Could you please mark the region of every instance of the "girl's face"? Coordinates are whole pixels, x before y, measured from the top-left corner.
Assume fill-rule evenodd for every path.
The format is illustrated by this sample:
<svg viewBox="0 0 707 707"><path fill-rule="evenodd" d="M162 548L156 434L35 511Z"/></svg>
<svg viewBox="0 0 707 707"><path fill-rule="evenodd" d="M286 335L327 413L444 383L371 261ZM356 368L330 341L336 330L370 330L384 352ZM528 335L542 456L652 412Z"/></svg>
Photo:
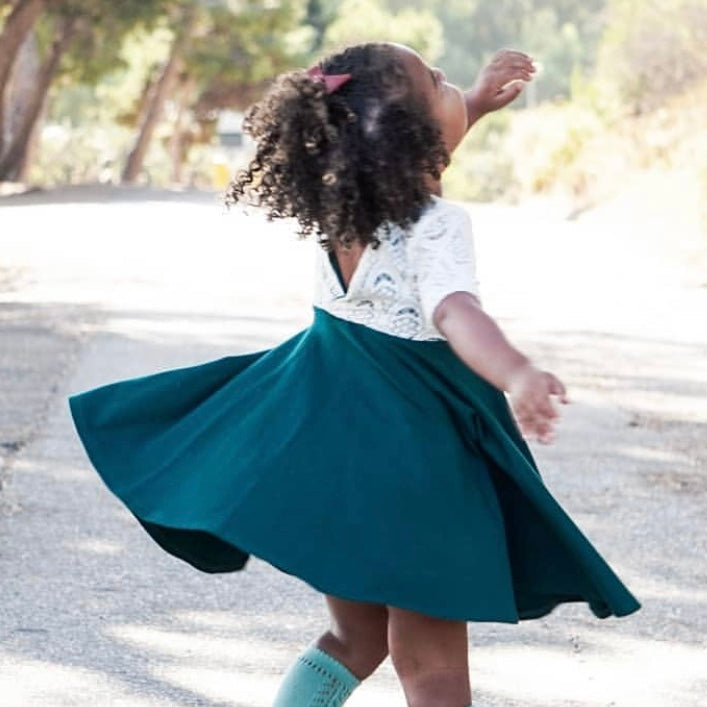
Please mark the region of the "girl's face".
<svg viewBox="0 0 707 707"><path fill-rule="evenodd" d="M428 66L414 50L402 45L392 44L393 50L397 53L406 69L414 87L418 90L428 105L432 117L439 124L444 142L450 154L458 145L467 131L468 120L465 100L461 89L454 85L446 82L446 78L442 70Z"/></svg>

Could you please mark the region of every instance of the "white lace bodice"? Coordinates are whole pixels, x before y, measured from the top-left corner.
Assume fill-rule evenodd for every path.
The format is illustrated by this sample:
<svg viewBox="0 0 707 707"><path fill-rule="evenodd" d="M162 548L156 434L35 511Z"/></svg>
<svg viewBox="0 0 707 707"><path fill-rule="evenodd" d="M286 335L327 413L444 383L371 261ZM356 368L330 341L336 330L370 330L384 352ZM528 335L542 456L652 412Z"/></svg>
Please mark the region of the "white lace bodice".
<svg viewBox="0 0 707 707"><path fill-rule="evenodd" d="M435 308L447 295L457 291L469 292L478 296L479 291L475 270L475 257L470 218L463 206L435 197L432 202L424 211L418 221L406 230L394 225L387 234L382 228L378 236L381 242L375 250L370 244L363 250L347 290L343 285L326 252L318 248L316 272L315 305L340 318L362 324L394 336L417 340L445 339L435 327L432 318Z"/></svg>

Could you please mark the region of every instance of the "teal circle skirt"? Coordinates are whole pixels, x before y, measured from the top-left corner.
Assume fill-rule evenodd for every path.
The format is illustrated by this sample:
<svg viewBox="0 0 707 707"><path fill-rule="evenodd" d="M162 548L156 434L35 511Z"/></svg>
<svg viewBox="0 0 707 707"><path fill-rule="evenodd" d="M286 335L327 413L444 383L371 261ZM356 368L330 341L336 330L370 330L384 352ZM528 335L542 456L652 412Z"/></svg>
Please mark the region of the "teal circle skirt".
<svg viewBox="0 0 707 707"><path fill-rule="evenodd" d="M412 341L383 333L315 309L311 326L272 349L114 383L69 398L76 428L92 462L105 483L163 549L206 573L242 570L251 554L333 596L391 605L449 619L508 622L541 617L563 602L586 602L596 617L623 616L640 608L636 600L550 494L512 418L504 395L464 366L445 341Z"/></svg>

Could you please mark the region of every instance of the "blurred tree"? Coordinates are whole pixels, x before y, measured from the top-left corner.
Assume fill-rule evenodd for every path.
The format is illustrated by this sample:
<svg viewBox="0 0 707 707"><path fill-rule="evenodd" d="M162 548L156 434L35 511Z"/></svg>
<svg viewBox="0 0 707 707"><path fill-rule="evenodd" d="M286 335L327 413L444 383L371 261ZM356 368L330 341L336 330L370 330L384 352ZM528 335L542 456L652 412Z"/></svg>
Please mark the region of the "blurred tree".
<svg viewBox="0 0 707 707"><path fill-rule="evenodd" d="M431 10L410 7L406 6L390 10L385 0L343 0L339 6L337 16L327 27L324 36L324 49L331 50L353 43L369 41L392 41L408 45L424 55L428 61L436 61L443 49L444 37L442 25Z"/></svg>
<svg viewBox="0 0 707 707"><path fill-rule="evenodd" d="M336 19L339 5L339 0L309 0L307 4L305 21L307 25L311 27L313 32L313 39L311 48L313 52L318 52L322 47L327 27Z"/></svg>
<svg viewBox="0 0 707 707"><path fill-rule="evenodd" d="M162 115L165 102L173 92L183 60L183 56L187 52L198 21L197 9L195 5L190 3L176 3L171 9L170 24L175 28L174 36L169 55L157 78L149 77L143 95L142 121L139 127L135 142L128 156L122 174L122 183L134 183L140 174L148 147L156 126Z"/></svg>
<svg viewBox="0 0 707 707"><path fill-rule="evenodd" d="M262 90L264 82L280 72L301 64L308 56L314 41L314 32L304 21L307 9L305 0L283 0L265 5L258 0L215 0L194 16L186 34L175 32L170 57L151 91L143 90L148 106L146 115L141 124L138 142L152 121L152 131L167 98L174 98L174 113L173 130L178 134L170 140L170 151L173 159L172 174L179 174L191 143L197 139L208 140L212 136L219 110L227 108L242 109ZM124 181L134 181L140 170L131 153L124 174ZM174 58L173 76L166 74ZM184 29L187 25L183 21L176 25ZM193 121L198 123L198 130L194 130Z"/></svg>
<svg viewBox="0 0 707 707"><path fill-rule="evenodd" d="M188 107L192 104L196 86L194 78L189 76L185 71L179 75L173 99L175 106L175 115L169 138L168 148L171 165L171 181L176 184L184 183L183 169L189 149L194 140L194 134L189 123Z"/></svg>
<svg viewBox="0 0 707 707"><path fill-rule="evenodd" d="M569 96L571 89L571 78L576 71L589 72L594 65L597 45L602 32L602 10L607 0L384 0L385 6L393 12L405 7L432 12L442 24L444 35L444 50L438 61L451 81L468 86L475 78L484 63L500 48L515 48L530 53L543 67L542 75L536 80L535 92L539 100L553 99L558 96Z"/></svg>
<svg viewBox="0 0 707 707"><path fill-rule="evenodd" d="M306 23L306 0L285 0L264 4L259 0L242 0L237 3L226 3L211 10L208 23L195 39L187 59L187 72L197 80L199 93L194 109L199 119L207 119L221 108L243 109L263 88L264 83L279 73L301 65L308 61L315 40L315 30Z"/></svg>
<svg viewBox="0 0 707 707"><path fill-rule="evenodd" d="M58 70L62 56L77 33L80 19L66 15L56 19L50 45L45 57L40 66L36 82L28 88L28 94L25 98L27 102L23 114L18 122L16 130L11 136L0 158L0 179L15 179L25 158L29 141L35 124L42 110L44 100L50 85Z"/></svg>
<svg viewBox="0 0 707 707"><path fill-rule="evenodd" d="M36 82L24 87L25 93L23 100L25 108L15 130L0 154L0 179L15 179L26 157L29 140L45 104L50 86L56 77L61 74L72 80L94 81L118 62L121 39L137 21L152 21L162 8L163 0L124 0L119 5L109 0L46 0L44 10L36 19L34 25L36 29L43 61Z"/></svg>
<svg viewBox="0 0 707 707"><path fill-rule="evenodd" d="M663 103L668 97L682 92L707 74L707 3L703 0L609 0L606 31L602 41L598 74L600 82L613 88L619 100L630 108L634 114L642 114Z"/></svg>
<svg viewBox="0 0 707 707"><path fill-rule="evenodd" d="M41 79L25 87L27 108L22 121L0 158L0 179L16 176L26 155L29 139L45 104L50 84L58 75L64 85L94 85L127 65L122 50L124 38L140 27L144 38L150 42L150 28L169 36L167 53L147 65L138 104L131 117L123 110L123 123L130 122L138 130L123 171L123 181L134 182L141 170L151 139L169 101L174 98L176 131L180 134L171 141L170 150L175 159L183 161L188 149L191 116L195 114L205 124L215 124L215 108L242 106L252 95L251 87L300 60L311 50L314 34L304 23L306 0L285 0L264 4L258 0L123 0L120 4L108 0L46 0L45 10L38 17L37 31L42 59ZM134 44L133 49L149 56L152 52L149 46ZM173 167L174 174L179 172L179 164Z"/></svg>
<svg viewBox="0 0 707 707"><path fill-rule="evenodd" d="M30 107L31 92L27 89L39 83L41 66L36 32L30 32L25 39L15 59L6 89L5 102L5 129L7 135L12 135L17 133L21 126L25 116ZM37 141L37 130L33 134L35 146ZM22 176L18 174L17 181L23 181Z"/></svg>
<svg viewBox="0 0 707 707"><path fill-rule="evenodd" d="M37 20L44 6L44 0L16 0L12 3L9 13L6 17L0 36L0 156L3 152L5 139L5 127L4 110L6 90L13 64L23 42Z"/></svg>

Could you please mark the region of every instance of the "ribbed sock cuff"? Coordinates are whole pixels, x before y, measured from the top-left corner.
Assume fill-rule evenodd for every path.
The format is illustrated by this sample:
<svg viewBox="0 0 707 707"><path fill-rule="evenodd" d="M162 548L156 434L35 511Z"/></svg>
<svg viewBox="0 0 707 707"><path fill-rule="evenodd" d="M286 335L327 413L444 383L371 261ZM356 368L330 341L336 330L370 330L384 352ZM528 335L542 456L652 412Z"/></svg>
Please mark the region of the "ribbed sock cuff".
<svg viewBox="0 0 707 707"><path fill-rule="evenodd" d="M342 707L360 681L341 663L315 646L311 646L297 658L284 677L272 707Z"/></svg>
<svg viewBox="0 0 707 707"><path fill-rule="evenodd" d="M315 646L310 646L304 653L299 656L298 660L309 667L339 682L346 691L348 696L360 683L360 680L347 669L344 665L328 654Z"/></svg>

